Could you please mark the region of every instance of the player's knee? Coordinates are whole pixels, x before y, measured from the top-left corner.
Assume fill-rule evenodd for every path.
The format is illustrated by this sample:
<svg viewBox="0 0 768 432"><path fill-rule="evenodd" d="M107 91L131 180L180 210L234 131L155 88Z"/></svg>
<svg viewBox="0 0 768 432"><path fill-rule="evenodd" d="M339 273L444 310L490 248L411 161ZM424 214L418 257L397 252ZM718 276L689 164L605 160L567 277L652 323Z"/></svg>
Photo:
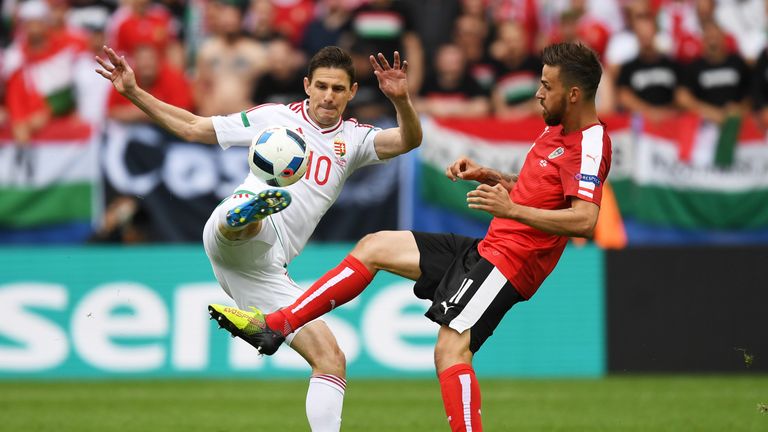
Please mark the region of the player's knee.
<svg viewBox="0 0 768 432"><path fill-rule="evenodd" d="M359 241L351 253L356 258L364 264L370 267L377 268L381 268L382 264L390 255L389 250L392 246L392 234L395 231L380 231L374 233L368 234Z"/></svg>
<svg viewBox="0 0 768 432"><path fill-rule="evenodd" d="M315 368L318 372L343 377L345 376L346 368L346 359L344 353L336 343L331 346L327 346L317 357L315 361Z"/></svg>
<svg viewBox="0 0 768 432"><path fill-rule="evenodd" d="M434 361L437 372L440 372L454 365L463 363L467 364L471 364L472 360L472 354L468 346L465 345L454 340L438 339L434 352Z"/></svg>

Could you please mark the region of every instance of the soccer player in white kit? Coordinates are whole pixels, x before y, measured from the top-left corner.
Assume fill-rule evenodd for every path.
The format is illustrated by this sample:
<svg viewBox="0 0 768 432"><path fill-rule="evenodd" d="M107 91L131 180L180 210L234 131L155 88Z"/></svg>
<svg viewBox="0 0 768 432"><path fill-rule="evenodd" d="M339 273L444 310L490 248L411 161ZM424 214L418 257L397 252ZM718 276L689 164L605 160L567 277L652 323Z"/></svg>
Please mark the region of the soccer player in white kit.
<svg viewBox="0 0 768 432"><path fill-rule="evenodd" d="M239 308L227 308L227 313L249 319L240 309L255 307L268 312L290 304L304 292L287 274L286 266L303 248L320 219L336 199L346 179L357 168L389 159L418 147L422 137L421 125L408 95L406 74L407 64L395 51L392 66L381 53L369 57L380 88L396 108L398 127L384 130L341 118L345 108L357 91L352 60L346 52L336 47L325 47L311 58L304 84L307 99L287 105L267 104L227 116L201 117L158 100L138 86L130 65L110 48L104 47L108 60L96 58L102 68L96 71L111 81L119 93L126 97L158 124L185 140L219 145L225 149L233 145L248 146L254 136L266 127L278 125L301 130L311 153L307 173L299 182L276 190L251 174L234 192L214 210L204 229L204 246L219 284L235 302ZM345 382L345 359L332 332L322 320L316 320L306 324L285 341L310 364L312 371L306 402L307 417L312 431L336 431L340 429Z"/></svg>

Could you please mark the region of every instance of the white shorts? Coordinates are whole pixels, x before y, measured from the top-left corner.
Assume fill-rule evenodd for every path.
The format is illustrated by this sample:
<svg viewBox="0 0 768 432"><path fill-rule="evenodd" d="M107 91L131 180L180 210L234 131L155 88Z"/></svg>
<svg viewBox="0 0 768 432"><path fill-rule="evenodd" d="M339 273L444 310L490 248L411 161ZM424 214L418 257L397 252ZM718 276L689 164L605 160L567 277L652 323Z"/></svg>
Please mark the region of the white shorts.
<svg viewBox="0 0 768 432"><path fill-rule="evenodd" d="M279 241L276 227L269 217L264 219L260 233L254 237L244 240L229 240L222 236L217 227L219 219L218 211L225 212L236 205L239 201L246 202L249 197L233 195L216 208L206 223L203 233L203 241L205 250L213 269L214 274L221 287L234 301L238 308L249 311L249 306L255 306L267 314L293 303L305 290L298 286L289 276L286 269L283 265L286 261L284 248ZM300 330L299 328L286 338L286 343L289 344Z"/></svg>

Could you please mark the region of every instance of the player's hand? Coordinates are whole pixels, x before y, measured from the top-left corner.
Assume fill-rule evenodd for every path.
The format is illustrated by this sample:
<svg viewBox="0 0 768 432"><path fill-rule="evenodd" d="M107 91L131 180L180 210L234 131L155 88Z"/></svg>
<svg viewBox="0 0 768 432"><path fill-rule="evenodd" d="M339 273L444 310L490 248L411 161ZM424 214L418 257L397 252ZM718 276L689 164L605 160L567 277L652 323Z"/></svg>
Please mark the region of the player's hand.
<svg viewBox="0 0 768 432"><path fill-rule="evenodd" d="M498 183L498 179L494 179L493 170L484 167L467 157L462 157L458 159L446 169L446 176L453 181L462 180L472 180L487 184L494 185Z"/></svg>
<svg viewBox="0 0 768 432"><path fill-rule="evenodd" d="M516 204L511 199L508 191L503 185L499 184L492 186L485 184L481 184L475 190L471 191L467 194L467 202L469 208L485 211L496 217L507 218L511 218L514 212Z"/></svg>
<svg viewBox="0 0 768 432"><path fill-rule="evenodd" d="M407 61L401 61L399 52L395 50L392 67L389 63L386 58L382 53L378 53L378 57L371 55L369 59L379 84L379 88L385 96L394 102L408 98L408 86L406 76L407 66Z"/></svg>
<svg viewBox="0 0 768 432"><path fill-rule="evenodd" d="M137 88L135 76L133 71L123 56L118 56L113 49L104 45L104 51L108 59L108 61L98 56L95 57L96 61L100 64L103 69L96 69L96 72L105 78L111 81L115 88L119 93L124 95L133 91Z"/></svg>

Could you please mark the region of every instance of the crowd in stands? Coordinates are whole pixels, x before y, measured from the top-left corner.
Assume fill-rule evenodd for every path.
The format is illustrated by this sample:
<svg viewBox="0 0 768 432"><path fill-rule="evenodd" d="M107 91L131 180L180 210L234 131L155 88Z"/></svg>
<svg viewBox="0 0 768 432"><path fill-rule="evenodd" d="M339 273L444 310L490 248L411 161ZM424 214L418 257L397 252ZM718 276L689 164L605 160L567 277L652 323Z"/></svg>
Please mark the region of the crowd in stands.
<svg viewBox="0 0 768 432"><path fill-rule="evenodd" d="M367 60L369 53L401 51L408 60L412 93L420 113L438 116L521 118L539 113L534 95L539 83L541 63L536 54L549 42L580 40L595 49L604 63L605 75L597 95L600 113L635 111L655 120L687 110L720 124L730 115L756 112L763 125L768 125L767 3L762 0L247 0L11 0L3 3L2 49L0 83L0 124L9 125L16 141L25 142L51 118L76 112L97 126L106 118L127 122L147 121L145 115L115 92L108 83L95 74L93 57L107 43L132 63L140 84L160 99L204 115L226 114L267 102L285 103L304 97L302 83L307 59L323 45L340 45L354 56L360 88L348 114L367 122L391 118L390 105L383 102Z"/></svg>
<svg viewBox="0 0 768 432"><path fill-rule="evenodd" d="M264 103L288 103L304 98L303 79L307 60L324 45L339 45L352 54L359 88L345 115L385 127L394 124L392 106L383 99L367 56L380 52L390 57L396 49L408 60L410 90L418 111L424 115L467 118L494 117L511 121L541 114L535 95L542 70L538 54L548 43L579 40L596 50L605 69L596 100L601 115L622 112L640 113L655 122L689 111L718 124L752 113L763 128L768 128L768 1L752 0L4 0L0 10L0 130L9 130L16 145L23 146L56 117L83 119L99 130L109 120L129 123L148 122L147 116L115 91L109 82L94 73L103 45L109 45L130 62L140 85L161 100L206 116L233 113ZM109 199L102 228L93 237L110 240L126 220L141 220L141 208L134 197L118 196Z"/></svg>

